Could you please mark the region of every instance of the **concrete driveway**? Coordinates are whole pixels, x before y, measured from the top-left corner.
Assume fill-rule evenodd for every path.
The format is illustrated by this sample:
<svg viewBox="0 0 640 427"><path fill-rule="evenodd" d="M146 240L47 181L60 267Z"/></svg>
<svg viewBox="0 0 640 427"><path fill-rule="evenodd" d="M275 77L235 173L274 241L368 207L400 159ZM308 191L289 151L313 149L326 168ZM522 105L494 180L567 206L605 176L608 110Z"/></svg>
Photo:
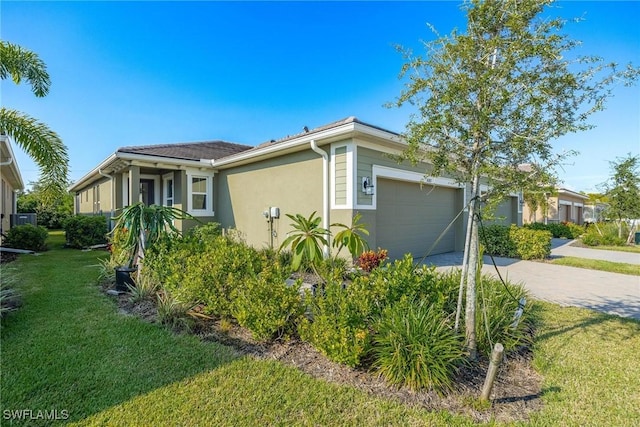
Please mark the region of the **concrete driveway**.
<svg viewBox="0 0 640 427"><path fill-rule="evenodd" d="M513 283L522 283L534 297L561 305L583 307L621 316L640 319L640 277L537 262L506 258L495 258L496 265L503 278ZM575 247L570 246L571 240L552 239L552 257L571 256L584 258L599 259L617 262L640 264L640 254ZM460 266L462 261L462 253L448 253L428 257L424 262L429 265L436 265L440 270ZM484 256L483 272L497 276L490 257Z"/></svg>

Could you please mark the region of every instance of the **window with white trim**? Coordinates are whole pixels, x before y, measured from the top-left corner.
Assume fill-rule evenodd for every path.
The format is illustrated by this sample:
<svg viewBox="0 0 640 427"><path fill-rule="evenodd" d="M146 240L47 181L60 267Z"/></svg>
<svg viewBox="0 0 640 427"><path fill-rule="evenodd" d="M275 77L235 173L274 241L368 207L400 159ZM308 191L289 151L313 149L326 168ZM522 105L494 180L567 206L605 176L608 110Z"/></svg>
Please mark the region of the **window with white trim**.
<svg viewBox="0 0 640 427"><path fill-rule="evenodd" d="M173 206L174 202L174 180L173 173L163 175L163 206Z"/></svg>
<svg viewBox="0 0 640 427"><path fill-rule="evenodd" d="M213 177L211 176L198 174L187 174L188 210L189 213L195 216L214 216L213 203Z"/></svg>

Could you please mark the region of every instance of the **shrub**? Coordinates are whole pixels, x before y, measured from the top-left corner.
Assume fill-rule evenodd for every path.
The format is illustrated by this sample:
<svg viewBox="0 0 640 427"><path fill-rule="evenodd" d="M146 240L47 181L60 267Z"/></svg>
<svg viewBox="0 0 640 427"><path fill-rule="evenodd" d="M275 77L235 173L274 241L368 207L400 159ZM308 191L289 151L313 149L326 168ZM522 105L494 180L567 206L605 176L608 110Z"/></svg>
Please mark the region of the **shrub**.
<svg viewBox="0 0 640 427"><path fill-rule="evenodd" d="M225 317L231 316L231 308L235 293L249 278L254 277L262 270L264 258L260 256L259 252L240 241L228 236L219 236L204 240L189 236L189 237L157 241L152 250L147 251L144 264L154 271L154 279L160 281L168 291L180 300L204 304L205 313Z"/></svg>
<svg viewBox="0 0 640 427"><path fill-rule="evenodd" d="M202 242L211 241L218 237L222 235L222 231L219 223L213 222L208 223L204 224L194 227L188 231L188 235L189 237L197 240Z"/></svg>
<svg viewBox="0 0 640 427"><path fill-rule="evenodd" d="M315 297L307 297L313 321L303 317L300 323L298 329L301 338L310 343L330 359L336 362L345 364L352 367L360 364L364 356L369 352L371 345L371 336L367 323L368 314L351 295L352 285L345 290L340 282L331 281L324 285L324 292Z"/></svg>
<svg viewBox="0 0 640 427"><path fill-rule="evenodd" d="M106 243L107 224L105 216L94 216L76 215L68 219L64 224L64 228L67 246L75 248L83 248L94 245Z"/></svg>
<svg viewBox="0 0 640 427"><path fill-rule="evenodd" d="M364 272L370 272L381 265L383 261L387 259L388 255L387 250L381 249L379 248L377 252L371 251L367 251L362 253L358 258L357 262L357 266L361 268Z"/></svg>
<svg viewBox="0 0 640 427"><path fill-rule="evenodd" d="M537 230L533 230L517 227L513 224L509 231L509 240L512 241L516 248L516 256L524 260L537 259L543 259L548 257L551 252L551 233L547 231Z"/></svg>
<svg viewBox="0 0 640 427"><path fill-rule="evenodd" d="M62 229L65 223L68 219L72 217L72 214L51 209L41 208L37 210L37 216L38 224L43 226L49 229Z"/></svg>
<svg viewBox="0 0 640 427"><path fill-rule="evenodd" d="M462 337L454 332L450 322L437 307L424 301L418 302L398 303L384 311L376 325L377 333L375 337L373 367L392 384L405 385L413 389L432 388L438 391L451 388L454 373L465 360Z"/></svg>
<svg viewBox="0 0 640 427"><path fill-rule="evenodd" d="M370 353L371 345L372 324L386 308L398 302L422 299L435 306L440 310L451 305L455 308L458 284L444 283L445 287L438 281L439 274L432 268L425 266L414 266L412 257L408 255L404 258L382 268L373 270L369 276L356 277L345 289L340 281L329 281L321 292L314 298L309 297L308 301L313 320L303 319L299 327L299 331L301 338L311 343L330 359L353 366L359 365Z"/></svg>
<svg viewBox="0 0 640 427"><path fill-rule="evenodd" d="M480 240L485 249L486 253L496 256L514 258L518 257L517 246L510 236L511 227L502 225L491 225L482 227L479 231Z"/></svg>
<svg viewBox="0 0 640 427"><path fill-rule="evenodd" d="M626 239L618 237L618 229L615 224L605 223L597 223L589 226L586 230L582 237L582 242L589 246L598 246L602 245L621 246L626 244Z"/></svg>
<svg viewBox="0 0 640 427"><path fill-rule="evenodd" d="M550 255L551 245L551 233L540 228L539 226L522 228L515 226L489 225L491 226L482 227L479 233L481 242L488 254L505 257L526 259L544 259Z"/></svg>
<svg viewBox="0 0 640 427"><path fill-rule="evenodd" d="M477 284L476 332L478 351L487 355L491 353L493 344L497 342L502 343L506 351L510 351L522 345L529 344L531 340L531 333L530 329L535 319L532 313L532 304L529 295L523 286L509 283L503 284L499 279L483 274ZM514 319L521 298L525 298L528 302L516 326Z"/></svg>
<svg viewBox="0 0 640 427"><path fill-rule="evenodd" d="M575 239L580 237L585 231L585 227L574 223L567 223L567 225L570 231L568 238Z"/></svg>
<svg viewBox="0 0 640 427"><path fill-rule="evenodd" d="M304 311L299 289L301 283L297 282L290 286L285 282L289 275L289 271L274 263L266 268L255 277L247 279L244 286L239 288L233 303L232 315L236 318L239 324L251 331L255 339L265 341L276 337L280 338L290 336L294 331Z"/></svg>
<svg viewBox="0 0 640 427"><path fill-rule="evenodd" d="M563 238L574 239L579 237L584 231L584 227L578 225L574 223L566 222L560 223L551 223L547 224L541 223L534 223L526 224L522 227L529 229L547 231L551 232L553 238Z"/></svg>
<svg viewBox="0 0 640 427"><path fill-rule="evenodd" d="M13 227L7 233L3 243L4 246L12 248L36 251L43 251L47 249L46 242L48 235L47 228L40 226L35 226L31 224L26 224Z"/></svg>

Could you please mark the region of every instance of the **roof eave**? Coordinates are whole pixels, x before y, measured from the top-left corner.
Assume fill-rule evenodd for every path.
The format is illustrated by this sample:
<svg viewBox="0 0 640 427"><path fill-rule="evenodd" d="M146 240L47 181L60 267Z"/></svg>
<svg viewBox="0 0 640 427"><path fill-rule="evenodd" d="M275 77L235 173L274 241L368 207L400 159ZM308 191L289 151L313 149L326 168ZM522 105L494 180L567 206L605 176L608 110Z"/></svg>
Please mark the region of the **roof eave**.
<svg viewBox="0 0 640 427"><path fill-rule="evenodd" d="M159 167L159 165L164 165L175 166L177 169L191 167L189 168L208 169L212 168L209 163L204 163L199 160L191 160L160 156L138 154L116 151L103 161L97 166L75 183L68 187L68 191L73 192L80 190L103 176L100 172L105 172L117 160L121 160L146 164L150 167Z"/></svg>
<svg viewBox="0 0 640 427"><path fill-rule="evenodd" d="M1 140L3 144L6 149L8 156L11 160L11 163L7 166L9 169L14 180L11 183L15 190L21 190L25 188L24 184L19 167L16 160L9 137L5 135L0 135Z"/></svg>
<svg viewBox="0 0 640 427"><path fill-rule="evenodd" d="M371 127L357 122L350 122L335 127L305 134L287 141L243 152L215 160L209 159L202 159L201 162L206 162L217 168L223 169L253 162L278 155L282 152L293 151L298 151L309 144L313 140L322 145L335 141L336 138L353 136L359 134L363 134L399 144L402 144L402 139L398 134L380 129Z"/></svg>

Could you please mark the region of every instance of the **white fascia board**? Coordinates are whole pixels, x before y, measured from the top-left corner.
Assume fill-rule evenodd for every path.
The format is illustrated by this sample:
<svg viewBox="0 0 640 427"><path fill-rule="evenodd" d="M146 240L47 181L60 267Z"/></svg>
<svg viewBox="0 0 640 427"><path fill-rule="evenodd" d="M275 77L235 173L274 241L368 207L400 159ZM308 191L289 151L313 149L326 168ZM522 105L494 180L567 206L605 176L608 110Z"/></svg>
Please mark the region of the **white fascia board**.
<svg viewBox="0 0 640 427"><path fill-rule="evenodd" d="M9 158L11 158L11 163L12 164L8 165L11 170L12 168L15 175L16 181L17 186L16 186L15 190L20 190L24 189L24 183L13 151L11 142L8 136L4 135L0 135L0 139L5 147Z"/></svg>
<svg viewBox="0 0 640 427"><path fill-rule="evenodd" d="M201 170L211 169L210 164L203 163L198 160L189 160L166 157L147 155L129 153L115 152L75 183L68 187L68 191L75 191L92 181L92 179L99 175L99 171L104 169L111 165L114 161L119 159L134 162L138 162L137 165L143 164L152 167L159 167L166 166L175 167L180 170L189 167Z"/></svg>
<svg viewBox="0 0 640 427"><path fill-rule="evenodd" d="M584 199L584 200L588 200L590 198L589 197L583 194L564 188L558 188L557 190L559 195L564 193L565 194L569 196L571 196Z"/></svg>
<svg viewBox="0 0 640 427"><path fill-rule="evenodd" d="M99 176L99 171L104 169L117 158L116 153L114 153L104 160L96 167L86 174L76 182L67 188L69 192L74 192L81 188L93 177L97 175Z"/></svg>
<svg viewBox="0 0 640 427"><path fill-rule="evenodd" d="M311 140L315 140L320 144L321 139L326 139L342 135L347 135L355 130L355 123L348 123L336 127L317 132L309 133L286 142L278 143L254 150L250 150L218 160L213 160L208 162L210 164L217 168L235 163L249 160L281 151L301 146L305 146L309 145ZM204 158L202 162L207 162Z"/></svg>

